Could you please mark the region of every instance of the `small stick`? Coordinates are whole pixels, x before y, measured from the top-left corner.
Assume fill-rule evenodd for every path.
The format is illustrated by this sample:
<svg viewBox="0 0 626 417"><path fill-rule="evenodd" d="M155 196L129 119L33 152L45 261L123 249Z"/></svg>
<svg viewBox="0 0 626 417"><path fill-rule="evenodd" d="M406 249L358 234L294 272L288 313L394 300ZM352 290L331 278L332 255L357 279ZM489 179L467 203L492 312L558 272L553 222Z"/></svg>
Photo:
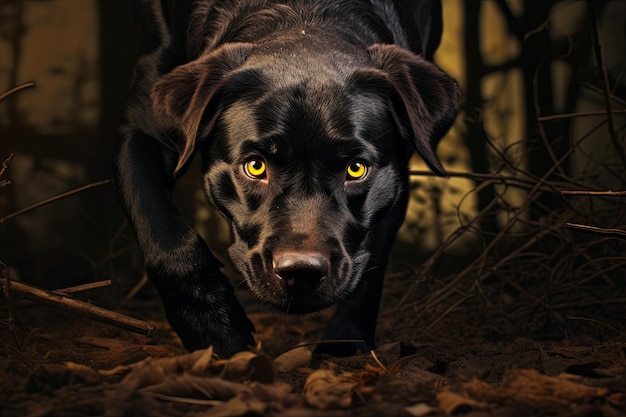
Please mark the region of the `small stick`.
<svg viewBox="0 0 626 417"><path fill-rule="evenodd" d="M8 157L2 162L0 170L0 175L3 175L8 168L8 164L11 160L14 154L12 153L10 153Z"/></svg>
<svg viewBox="0 0 626 417"><path fill-rule="evenodd" d="M102 280L97 282L69 287L61 289L53 290L52 292L63 295L67 295L86 291L97 288L108 286L111 284L111 280ZM27 300L21 300L16 303L11 304L8 295L10 294L10 290L7 292L5 287L6 296L10 311L11 309L26 308L31 307L37 305L37 303L33 301ZM10 287L11 281L8 281L8 287Z"/></svg>
<svg viewBox="0 0 626 417"><path fill-rule="evenodd" d="M35 83L31 82L27 82L27 83L22 84L15 87L9 90L4 93L0 94L0 102L12 94L26 88L33 87L35 86Z"/></svg>
<svg viewBox="0 0 626 417"><path fill-rule="evenodd" d="M87 291L93 289L104 287L111 285L112 281L110 280L102 280L96 282L85 284L74 286L56 290L52 291L55 293L62 294L69 294Z"/></svg>
<svg viewBox="0 0 626 417"><path fill-rule="evenodd" d="M565 223L566 227L577 229L583 231L595 233L607 236L619 237L626 238L626 230L614 228L603 228L592 226L587 225L570 223Z"/></svg>
<svg viewBox="0 0 626 417"><path fill-rule="evenodd" d="M8 220L9 220L22 214L51 203L77 193L81 192L85 190L103 185L109 184L112 182L110 179L106 179L92 183L73 189L45 199L41 201L19 210L1 218L0 219L0 225Z"/></svg>
<svg viewBox="0 0 626 417"><path fill-rule="evenodd" d="M565 190L560 192L562 195L566 195L595 196L618 196L616 197L626 196L626 191L570 191Z"/></svg>
<svg viewBox="0 0 626 417"><path fill-rule="evenodd" d="M109 324L147 336L151 336L154 330L154 326L148 322L123 315L101 307L57 293L19 282L11 281L10 286L10 291L16 291L22 294L27 298L64 310L75 313L87 318ZM7 281L3 280L4 287L7 287Z"/></svg>

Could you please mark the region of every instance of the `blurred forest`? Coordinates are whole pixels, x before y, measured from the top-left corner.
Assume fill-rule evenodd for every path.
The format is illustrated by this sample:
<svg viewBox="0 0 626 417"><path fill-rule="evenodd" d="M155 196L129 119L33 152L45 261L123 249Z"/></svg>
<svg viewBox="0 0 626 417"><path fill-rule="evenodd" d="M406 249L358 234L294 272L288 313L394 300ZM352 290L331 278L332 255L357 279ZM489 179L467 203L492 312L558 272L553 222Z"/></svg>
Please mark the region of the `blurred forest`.
<svg viewBox="0 0 626 417"><path fill-rule="evenodd" d="M406 280L401 300L385 313L402 319L408 328L425 319L430 325L420 332L435 331L458 306L473 300L488 318L492 313L514 325L523 318L528 328L577 316L565 312L578 307L590 323L623 316L626 304L625 182L626 61L626 5L625 1L443 0L445 33L435 61L460 82L466 96L457 123L438 150L450 176L445 179L433 177L416 157L412 175L413 197L396 249L397 263L390 279ZM92 0L4 0L0 5L0 93L32 81L35 85L4 97L0 103L0 196L0 260L5 265L0 273L51 289L104 278L132 282L142 275L141 257L115 199L111 183L111 155L117 141L125 91L137 51L130 1ZM208 237L220 254L229 240L228 228L205 204L197 170L190 170L177 187L177 197L185 217ZM95 186L26 212L20 210L89 183Z"/></svg>

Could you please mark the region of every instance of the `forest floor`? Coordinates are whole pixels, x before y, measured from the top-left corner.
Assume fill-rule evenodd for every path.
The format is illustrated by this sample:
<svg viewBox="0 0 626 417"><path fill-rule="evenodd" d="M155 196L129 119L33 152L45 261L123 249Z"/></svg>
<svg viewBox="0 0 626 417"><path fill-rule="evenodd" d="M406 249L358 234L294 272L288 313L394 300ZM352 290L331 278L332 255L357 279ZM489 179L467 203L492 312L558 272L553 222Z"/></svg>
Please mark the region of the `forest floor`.
<svg viewBox="0 0 626 417"><path fill-rule="evenodd" d="M307 318L278 315L253 308L250 315L257 328L258 350L223 359L214 357L211 351L186 352L164 318L159 300L150 285L117 311L150 321L156 329L150 337L82 318L73 314L37 304L13 309L10 323L6 304L2 304L0 335L0 416L222 416L276 416L297 417L320 416L552 416L601 417L626 416L626 339L622 333L614 333L614 338L592 334L570 334L559 339L550 336L514 337L491 340L460 324L434 337L424 337L412 328L404 328L393 314L394 297L404 289L392 287L400 281L390 279L379 323L380 346L376 351L349 358L311 357L309 348L294 348L298 343L318 341L323 321L321 315ZM99 289L76 297L101 303L103 290ZM483 320L467 307L459 312L467 323Z"/></svg>

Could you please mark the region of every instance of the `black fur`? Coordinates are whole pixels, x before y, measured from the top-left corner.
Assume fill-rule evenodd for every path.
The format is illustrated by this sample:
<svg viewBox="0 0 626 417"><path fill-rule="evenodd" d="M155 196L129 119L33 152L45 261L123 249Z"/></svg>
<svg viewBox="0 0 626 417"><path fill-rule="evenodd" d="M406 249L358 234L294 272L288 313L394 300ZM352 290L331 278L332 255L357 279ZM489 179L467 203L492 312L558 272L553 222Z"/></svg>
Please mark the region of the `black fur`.
<svg viewBox="0 0 626 417"><path fill-rule="evenodd" d="M172 194L176 176L185 170L194 152L201 152L206 196L231 224L234 240L229 252L233 263L254 293L271 305L292 313L307 313L338 304L338 310L327 331L328 339L358 339L364 342L331 347L333 353L348 354L372 348L385 267L395 235L404 218L407 201L407 166L413 147L437 174L444 173L435 153L436 144L453 122L461 96L457 84L428 60L438 45L441 29L441 5L435 0L248 0L214 1L142 0L140 6L143 47L129 95L125 138L116 157L116 179L120 196L144 253L147 272L160 292L168 318L189 350L213 345L217 353L227 356L254 344L253 329L217 261L198 234L185 224L173 203Z"/></svg>

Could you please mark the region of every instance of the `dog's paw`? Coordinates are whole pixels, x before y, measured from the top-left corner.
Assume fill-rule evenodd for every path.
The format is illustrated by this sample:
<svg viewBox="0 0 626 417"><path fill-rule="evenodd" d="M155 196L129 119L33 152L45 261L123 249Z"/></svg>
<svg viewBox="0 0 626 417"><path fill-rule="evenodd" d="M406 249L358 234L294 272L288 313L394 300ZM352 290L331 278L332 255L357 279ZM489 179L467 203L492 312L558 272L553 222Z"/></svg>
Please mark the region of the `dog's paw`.
<svg viewBox="0 0 626 417"><path fill-rule="evenodd" d="M236 298L232 287L221 273L210 273L202 280L187 276L185 280L160 280L156 281L163 303L168 321L176 332L187 350L192 351L213 346L215 353L224 358L229 357L238 352L248 350L256 344L253 334L255 329L241 305Z"/></svg>
<svg viewBox="0 0 626 417"><path fill-rule="evenodd" d="M256 341L253 335L255 328L253 324L249 319L240 303L233 296L228 305L227 319L230 322L227 329L217 329L213 333L214 340L212 344L216 353L221 357L226 358L230 357L236 353L241 351L253 349L256 345Z"/></svg>
<svg viewBox="0 0 626 417"><path fill-rule="evenodd" d="M178 334L186 349L191 351L212 346L216 354L223 358L227 358L241 351L249 350L255 346L255 340L253 336L255 329L253 325L246 315L244 310L234 296L224 297L223 291L208 293L193 302L185 305L172 314L168 314L168 319Z"/></svg>

